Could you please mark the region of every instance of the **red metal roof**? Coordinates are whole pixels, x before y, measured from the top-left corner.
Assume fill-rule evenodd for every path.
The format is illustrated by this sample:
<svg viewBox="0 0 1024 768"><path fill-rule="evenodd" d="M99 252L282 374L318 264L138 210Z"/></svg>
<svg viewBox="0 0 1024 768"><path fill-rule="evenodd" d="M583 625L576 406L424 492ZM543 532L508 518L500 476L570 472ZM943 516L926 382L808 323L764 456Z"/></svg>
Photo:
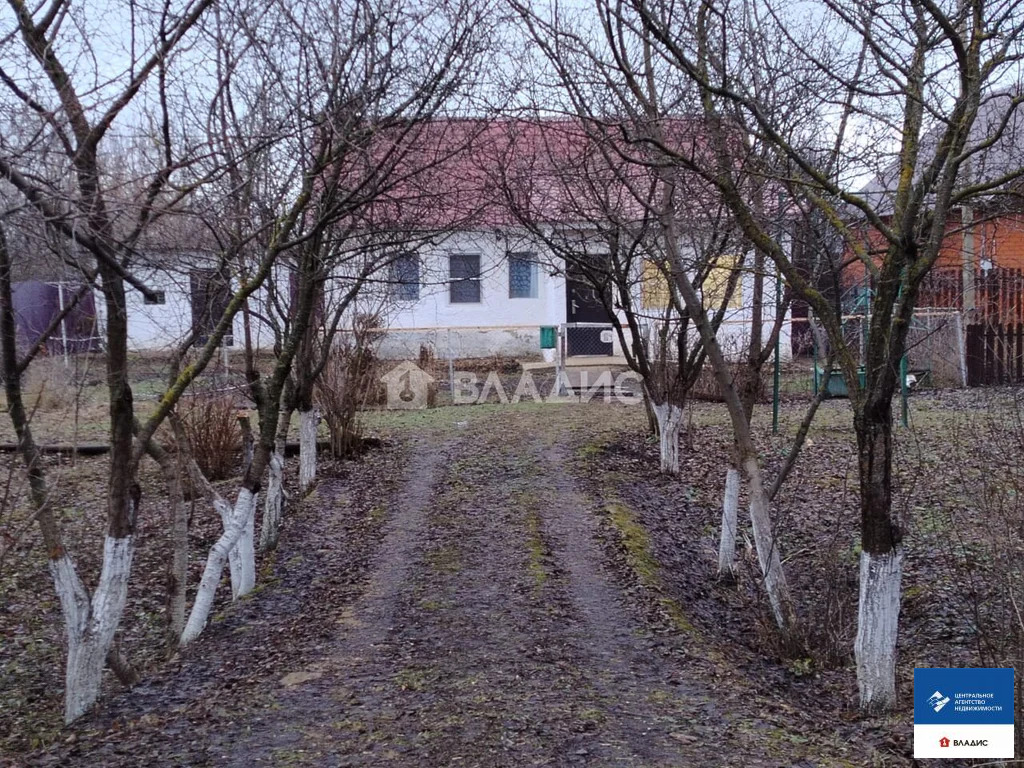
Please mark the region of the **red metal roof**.
<svg viewBox="0 0 1024 768"><path fill-rule="evenodd" d="M440 228L484 228L516 225L523 216L538 223L571 224L613 218L636 219L645 215L642 201L657 193L654 168L648 163L659 154L618 124L562 119L430 120L376 146L376 154L399 150L402 158L395 163L386 187L364 214L369 225L381 227L403 226L422 230ZM675 119L663 122L659 129L671 136L673 150L691 155L706 145L692 120ZM684 207L706 205L710 198L692 175L687 175L681 200Z"/></svg>

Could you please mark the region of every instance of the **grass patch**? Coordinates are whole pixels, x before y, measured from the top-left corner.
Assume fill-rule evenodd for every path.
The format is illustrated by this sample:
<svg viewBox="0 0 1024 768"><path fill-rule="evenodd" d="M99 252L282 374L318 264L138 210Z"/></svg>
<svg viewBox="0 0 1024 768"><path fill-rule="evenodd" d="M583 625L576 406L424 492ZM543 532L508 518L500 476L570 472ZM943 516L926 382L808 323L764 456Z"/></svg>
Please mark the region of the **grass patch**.
<svg viewBox="0 0 1024 768"><path fill-rule="evenodd" d="M259 581L262 582L273 580L277 557L277 549L275 548L263 554L263 558L260 565L259 576Z"/></svg>
<svg viewBox="0 0 1024 768"><path fill-rule="evenodd" d="M521 490L514 494L513 500L516 506L525 510L524 522L526 530L527 562L526 567L529 575L534 585L534 591L538 592L548 580L550 576L546 563L550 553L543 537L542 528L542 518L539 510L540 500L532 490Z"/></svg>
<svg viewBox="0 0 1024 768"><path fill-rule="evenodd" d="M606 714L602 710L595 708L587 708L577 713L577 718L580 722L599 724L604 722L607 718Z"/></svg>
<svg viewBox="0 0 1024 768"><path fill-rule="evenodd" d="M606 451L609 443L605 440L599 440L585 443L578 448L578 454L581 459L587 460L596 458Z"/></svg>
<svg viewBox="0 0 1024 768"><path fill-rule="evenodd" d="M406 668L398 672L394 677L394 683L400 690L407 691L420 691L424 689L429 681L429 676L426 670Z"/></svg>
<svg viewBox="0 0 1024 768"><path fill-rule="evenodd" d="M637 521L625 505L613 501L606 506L609 520L618 532L630 566L646 587L660 588L659 564L652 554L649 534Z"/></svg>
<svg viewBox="0 0 1024 768"><path fill-rule="evenodd" d="M549 575L544 563L548 553L541 534L541 520L539 512L535 509L531 509L527 512L526 521L528 536L529 559L527 568L533 580L536 589L540 589L547 582Z"/></svg>
<svg viewBox="0 0 1024 768"><path fill-rule="evenodd" d="M613 502L606 505L606 511L609 521L617 531L626 555L627 563L643 585L658 595L657 600L676 629L688 633L695 633L695 628L686 616L678 602L663 594L663 587L660 575L661 566L652 552L650 536L625 505L618 502Z"/></svg>
<svg viewBox="0 0 1024 768"><path fill-rule="evenodd" d="M426 559L429 566L434 572L451 574L458 573L462 567L461 557L458 549L452 546L444 546L432 550L426 555Z"/></svg>

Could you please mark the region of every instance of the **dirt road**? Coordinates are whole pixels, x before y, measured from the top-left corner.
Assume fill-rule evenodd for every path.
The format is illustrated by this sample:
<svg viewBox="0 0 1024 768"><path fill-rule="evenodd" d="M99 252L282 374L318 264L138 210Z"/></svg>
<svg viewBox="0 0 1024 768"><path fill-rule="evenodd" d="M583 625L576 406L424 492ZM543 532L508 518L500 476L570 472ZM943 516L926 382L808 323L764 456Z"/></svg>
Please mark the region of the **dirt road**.
<svg viewBox="0 0 1024 768"><path fill-rule="evenodd" d="M229 609L185 657L135 692L114 697L71 746L50 755L61 764L283 766L607 766L810 765L818 762L778 756L778 727L749 714L727 711L715 681L687 665L685 632L670 641L647 625L601 543L596 503L574 471L578 450L568 417L539 411L499 411L467 420L407 429L391 458L372 458L324 479L286 535L264 594Z"/></svg>

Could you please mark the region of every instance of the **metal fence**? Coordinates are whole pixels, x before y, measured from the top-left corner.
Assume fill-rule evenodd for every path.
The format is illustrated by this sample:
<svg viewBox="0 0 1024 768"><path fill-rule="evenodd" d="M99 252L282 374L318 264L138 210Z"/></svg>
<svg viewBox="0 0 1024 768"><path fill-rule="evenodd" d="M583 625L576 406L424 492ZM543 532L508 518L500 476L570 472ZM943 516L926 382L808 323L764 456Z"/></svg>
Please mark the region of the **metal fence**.
<svg viewBox="0 0 1024 768"><path fill-rule="evenodd" d="M607 358L619 352L617 335L611 323L564 323L557 326L558 349L544 351L540 344L541 326L422 327L382 329L377 354L384 359L436 360L443 377L449 362L477 358L547 359L551 363L576 357ZM920 384L941 387L968 385L967 330L961 313L954 309L921 308L914 316L907 342L908 368L916 373ZM648 321L641 329L652 359L675 360L679 349L678 336L683 325L678 319ZM989 356L977 352L974 360L990 360L976 364L999 370L998 353L1018 344L1016 331L997 330L983 333ZM848 344L864 363L868 315L851 313L843 318L843 330ZM793 317L787 329L795 340L803 340L804 346L792 349L793 356L824 359L828 349L815 349L807 318ZM725 320L718 335L728 357L740 354L749 332L743 320ZM789 341L783 339L782 360L790 358ZM1003 362L1003 370L1010 371L1010 362ZM695 333L692 324L687 324L688 333Z"/></svg>
<svg viewBox="0 0 1024 768"><path fill-rule="evenodd" d="M967 386L966 339L962 315L954 310L921 309L914 314L908 334L906 349L907 367L915 376L915 382L923 386L954 387ZM849 348L856 351L859 363L863 365L865 361L869 316L861 314L846 315L842 321L844 339ZM813 340L814 334L807 332L798 335L812 346L804 352L820 360L826 357L827 349L817 349ZM793 318L794 326L799 323L807 325L811 322L806 318Z"/></svg>
<svg viewBox="0 0 1024 768"><path fill-rule="evenodd" d="M565 343L565 355L571 357L590 356L602 356L609 357L614 354L616 332L612 323L564 323L562 327Z"/></svg>

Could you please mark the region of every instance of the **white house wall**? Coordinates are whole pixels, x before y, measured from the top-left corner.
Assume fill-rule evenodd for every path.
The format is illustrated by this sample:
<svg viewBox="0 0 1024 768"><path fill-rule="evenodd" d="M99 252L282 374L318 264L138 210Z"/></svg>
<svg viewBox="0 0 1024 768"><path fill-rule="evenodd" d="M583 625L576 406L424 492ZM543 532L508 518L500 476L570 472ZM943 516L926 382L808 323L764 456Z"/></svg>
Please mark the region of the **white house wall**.
<svg viewBox="0 0 1024 768"><path fill-rule="evenodd" d="M141 293L129 287L126 296L129 330L128 348L133 351L169 351L178 345L192 329L192 316L190 270L186 267L180 271L167 269L136 271L136 275L152 290L164 292L164 302L159 304L146 304ZM274 336L272 329L255 316L250 326L257 349L268 349L273 346ZM232 332L234 348L241 348L243 336L243 318L241 312L234 317ZM101 292L96 291L97 316L100 325L105 326L106 311ZM251 307L263 306L267 292L259 289L250 300ZM278 277L278 282L284 290L288 285ZM233 281L232 289L237 289L237 281Z"/></svg>
<svg viewBox="0 0 1024 768"><path fill-rule="evenodd" d="M565 316L565 277L549 275L549 266L541 262L537 268L537 296L532 298L509 298L509 270L506 256L508 252L537 252L530 245L502 233L486 232L467 232L453 235L442 243L419 250L421 277L420 295L418 301L392 301L385 307L383 324L390 330L380 348L381 356L393 358L415 358L422 346L428 347L439 357L477 357L498 354L520 357L540 355L539 327L561 324ZM454 254L479 254L481 263L480 299L478 303L452 303L449 285L449 257Z"/></svg>
<svg viewBox="0 0 1024 768"><path fill-rule="evenodd" d="M380 313L382 326L389 329L378 352L388 358L416 358L424 346L439 358L481 357L498 354L516 357L540 356L539 338L541 326L559 326L566 320L565 278L560 266L541 248L514 233L489 231L455 233L439 243L419 247L421 287L418 301L395 301L388 274L379 275L353 310ZM138 291L128 291L129 343L132 350L170 350L192 329L190 275L187 267L180 272L157 270L138 274L152 289L164 292L164 304L146 305ZM718 337L727 355L734 358L742 354L749 337L750 299L753 289L753 275L746 271L741 278L739 307L729 310ZM452 303L449 285L449 256L457 253L481 255L481 293L479 303ZM509 298L508 253L536 253L538 282L536 298ZM266 291L261 289L251 297L253 342L260 349L271 349L275 340L272 329L259 319L266 309ZM772 329L775 300L775 276L766 276L763 338L767 339ZM781 347L784 360L791 356L791 326L788 316L781 333ZM273 274L279 295L289 295L288 274L283 268ZM241 348L244 322L240 312L233 322L234 347ZM104 312L101 294L97 294L97 309L102 325ZM642 299L638 280L634 300L638 307ZM616 335L613 353L622 354ZM345 290L340 282L327 289Z"/></svg>
<svg viewBox="0 0 1024 768"><path fill-rule="evenodd" d="M751 322L753 315L751 305L754 288L755 274L749 270L742 273L740 282L737 288L740 292L739 307L727 309L718 332L719 343L728 359L735 360L746 354L747 347L749 343ZM767 342L773 329L776 309L776 279L774 274L764 275L763 286L763 318L761 335L762 344ZM787 312L780 334L780 351L782 359L789 360L792 356L791 334L792 330L791 315Z"/></svg>
<svg viewBox="0 0 1024 768"><path fill-rule="evenodd" d="M754 291L755 274L746 269L741 275L733 296L733 306L727 308L717 334L718 341L727 359L736 361L745 355L749 343L752 314L751 303ZM763 304L762 343L769 338L774 326L776 294L776 280L774 275L765 275L763 283ZM632 300L635 307L639 307L643 323L657 329L661 324L662 309L645 307L641 279L638 273L633 282ZM792 357L791 334L791 315L787 312L780 334L780 350L782 359L788 360ZM690 324L691 341L696 343L698 336L696 329Z"/></svg>

